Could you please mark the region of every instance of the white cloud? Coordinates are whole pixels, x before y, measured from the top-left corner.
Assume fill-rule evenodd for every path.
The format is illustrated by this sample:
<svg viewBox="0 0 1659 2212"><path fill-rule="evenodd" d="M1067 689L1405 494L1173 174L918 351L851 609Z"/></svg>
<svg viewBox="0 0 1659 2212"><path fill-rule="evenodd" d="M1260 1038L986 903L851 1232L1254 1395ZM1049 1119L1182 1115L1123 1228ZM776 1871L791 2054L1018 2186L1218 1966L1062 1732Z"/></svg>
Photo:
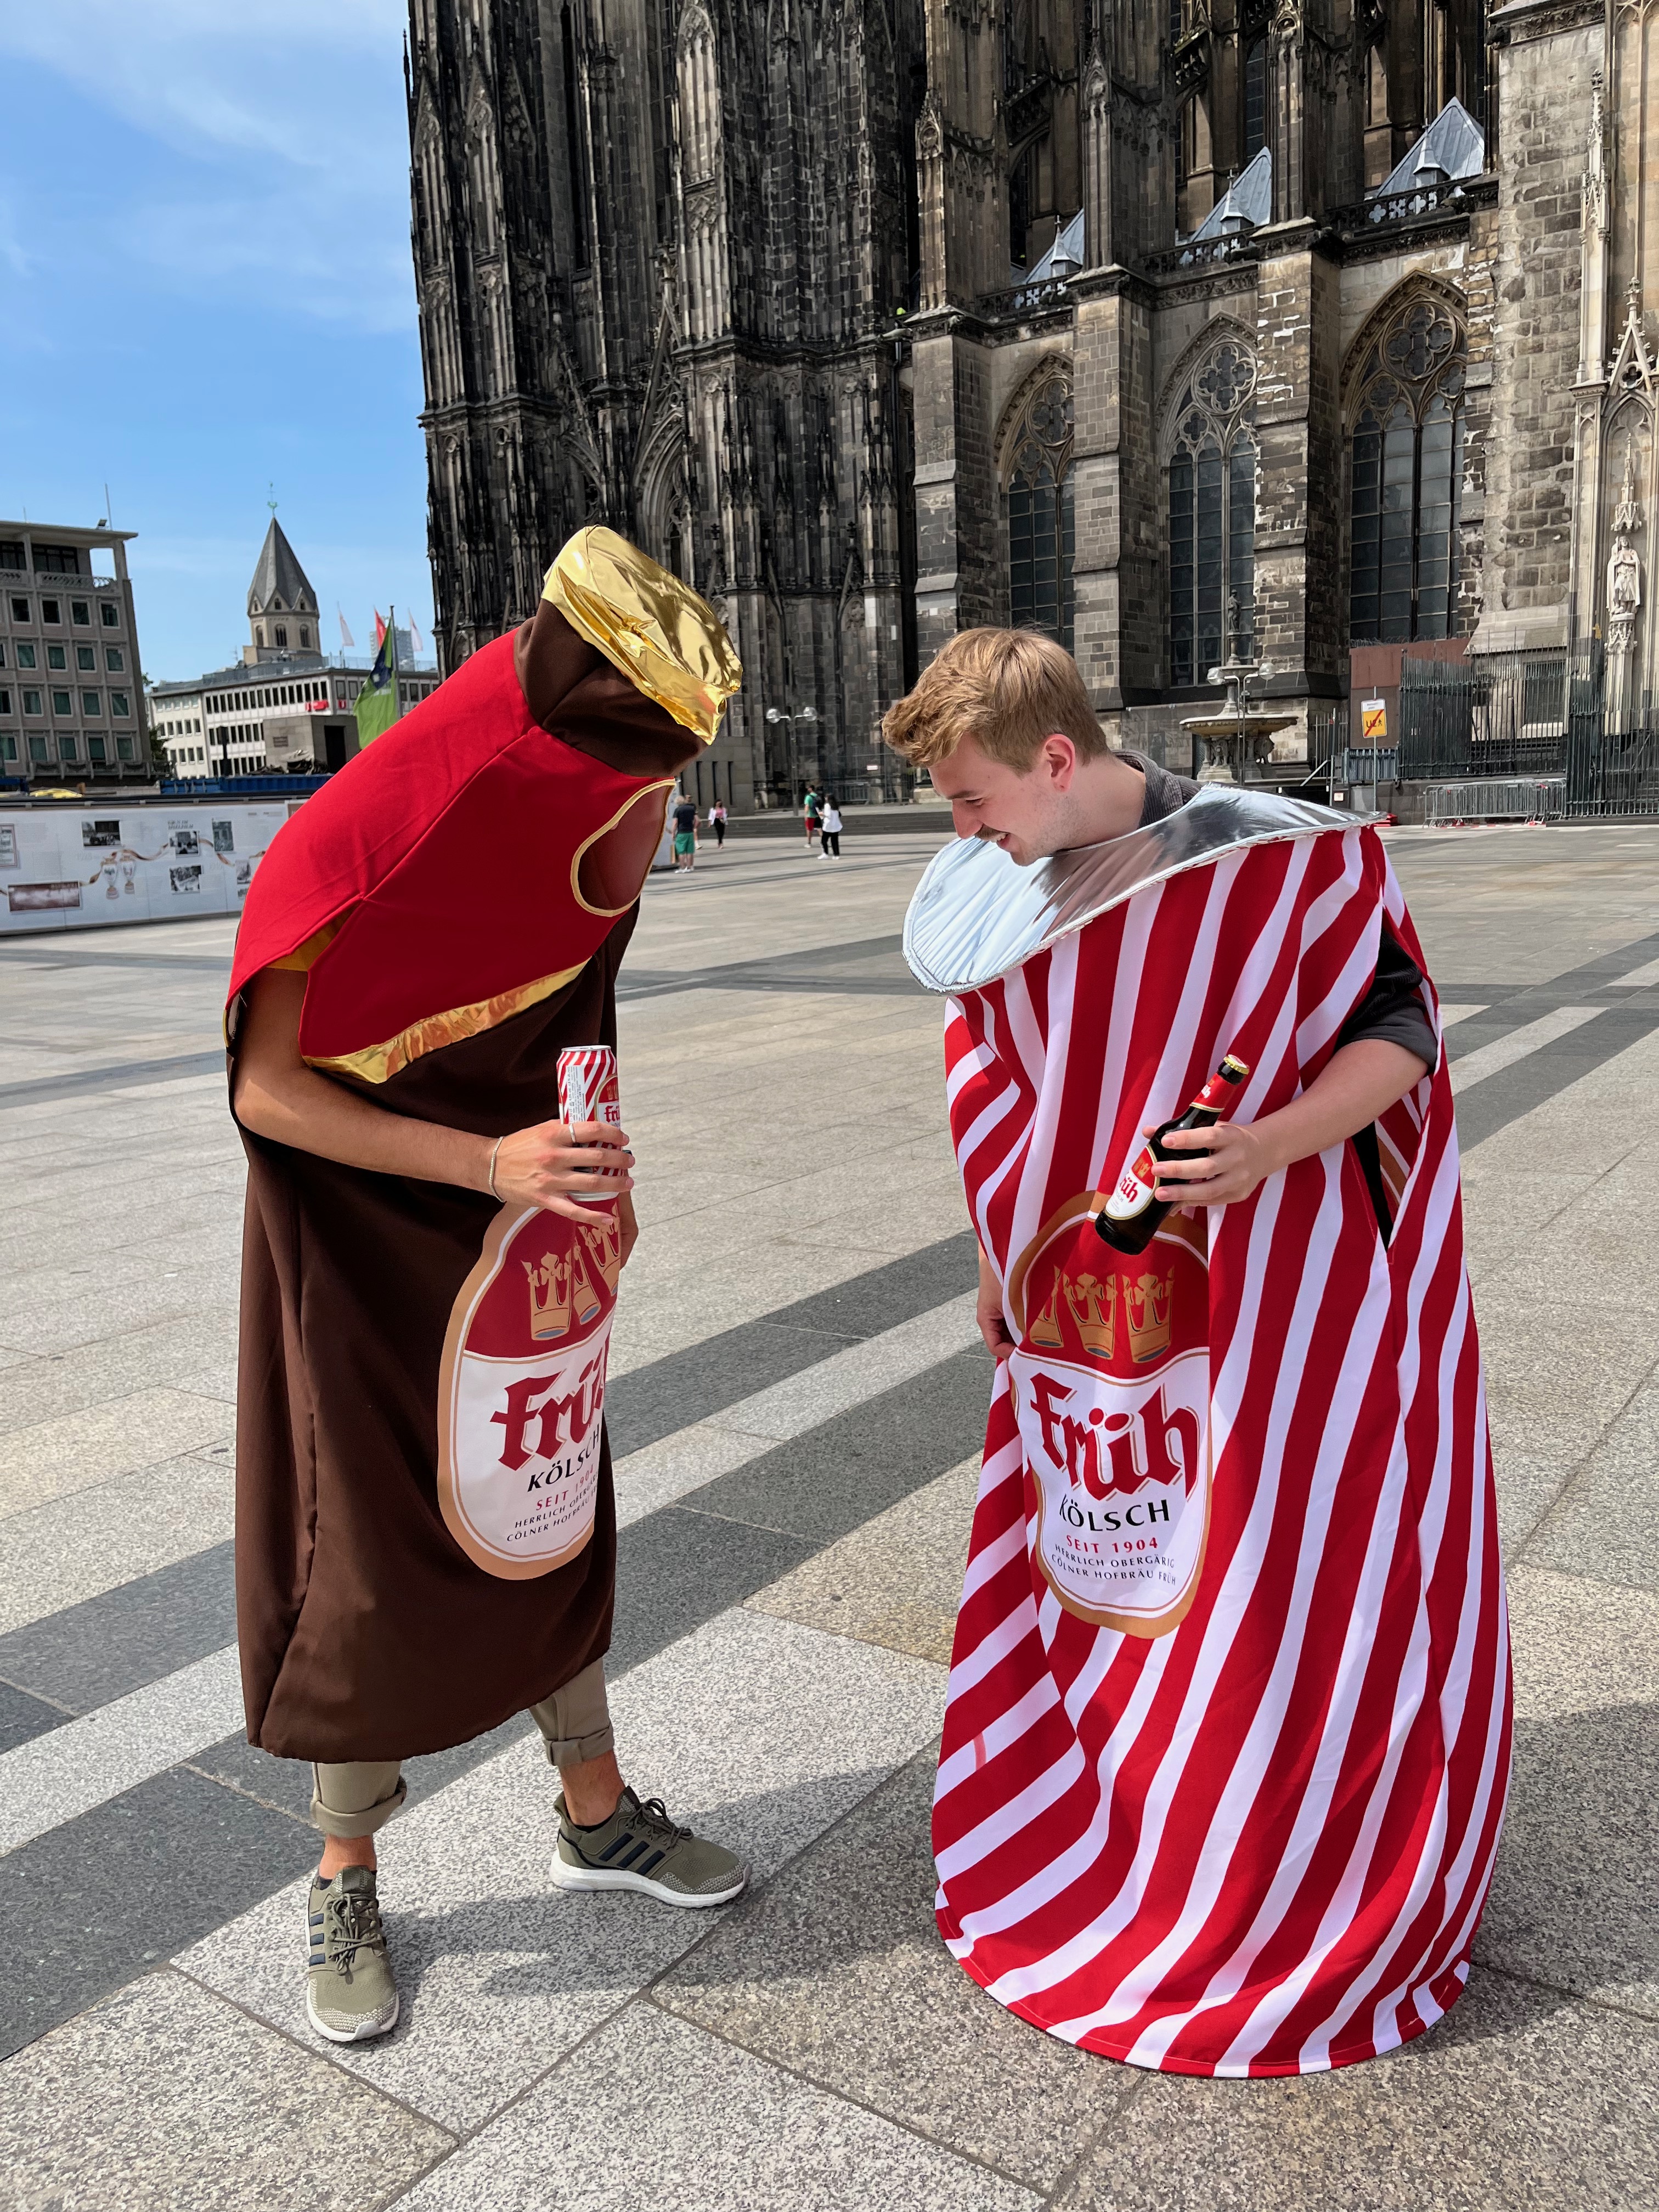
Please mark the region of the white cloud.
<svg viewBox="0 0 1659 2212"><path fill-rule="evenodd" d="M0 20L0 49L50 68L111 112L186 150L217 147L267 154L286 162L326 168L353 152L359 127L374 121L374 111L355 112L348 96L380 74L392 82L406 14L399 0L237 0L228 8L222 0L80 0L73 10L9 10Z"/></svg>
<svg viewBox="0 0 1659 2212"><path fill-rule="evenodd" d="M407 150L399 52L405 14L399 0L78 0L73 10L10 9L0 13L0 53L33 63L181 160L157 163L168 183L129 185L112 225L108 188L56 193L32 211L31 237L52 234L55 258L109 267L118 256L174 296L202 297L217 285L248 292L275 283L299 289L285 306L374 330L410 325L413 288L408 264ZM19 252L8 252L4 207L0 206L0 263L24 274Z"/></svg>

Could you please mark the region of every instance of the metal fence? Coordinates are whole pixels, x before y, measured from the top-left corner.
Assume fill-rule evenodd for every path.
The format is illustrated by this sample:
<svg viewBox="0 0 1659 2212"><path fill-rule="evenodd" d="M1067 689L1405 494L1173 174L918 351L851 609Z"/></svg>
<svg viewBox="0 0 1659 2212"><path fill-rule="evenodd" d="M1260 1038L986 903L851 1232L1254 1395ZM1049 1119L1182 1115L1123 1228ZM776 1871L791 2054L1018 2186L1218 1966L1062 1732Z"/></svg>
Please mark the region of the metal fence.
<svg viewBox="0 0 1659 2212"><path fill-rule="evenodd" d="M1406 657L1401 663L1399 720L1399 775L1401 780L1474 786L1559 781L1565 818L1659 814L1659 702L1626 685L1601 645L1572 654L1564 650L1445 662Z"/></svg>
<svg viewBox="0 0 1659 2212"><path fill-rule="evenodd" d="M1369 786L1398 781L1400 775L1398 748L1350 747L1346 749L1343 769L1344 780L1349 784Z"/></svg>
<svg viewBox="0 0 1659 2212"><path fill-rule="evenodd" d="M309 776L270 775L161 781L157 787L161 797L181 799L235 798L251 799L279 795L306 797L320 790L330 778L326 773Z"/></svg>
<svg viewBox="0 0 1659 2212"><path fill-rule="evenodd" d="M1307 757L1310 769L1327 772L1340 770L1347 733L1348 709L1346 702L1339 701L1330 702L1311 702L1308 709Z"/></svg>
<svg viewBox="0 0 1659 2212"><path fill-rule="evenodd" d="M1431 827L1464 823L1511 821L1544 823L1563 820L1565 811L1565 779L1553 778L1497 780L1445 784L1431 787L1426 797L1425 820Z"/></svg>

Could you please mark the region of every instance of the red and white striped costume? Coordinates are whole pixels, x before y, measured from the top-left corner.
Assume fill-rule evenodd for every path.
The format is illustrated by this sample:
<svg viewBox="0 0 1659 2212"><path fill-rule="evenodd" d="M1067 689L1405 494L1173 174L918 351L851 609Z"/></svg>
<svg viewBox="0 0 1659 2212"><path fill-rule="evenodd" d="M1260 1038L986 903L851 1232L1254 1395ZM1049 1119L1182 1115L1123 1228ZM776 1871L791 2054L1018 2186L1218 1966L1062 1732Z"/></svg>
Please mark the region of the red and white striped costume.
<svg viewBox="0 0 1659 2212"><path fill-rule="evenodd" d="M1482 1384L1463 1251L1456 1141L1445 1060L1384 1119L1381 1146L1397 1215L1385 1249L1359 1163L1346 1144L1297 1164L1241 1204L1170 1220L1146 1255L1123 1258L1095 1235L1091 1218L1146 1127L1177 1114L1230 1049L1251 1067L1234 1116L1248 1122L1286 1103L1318 1075L1374 975L1382 917L1422 964L1403 902L1374 832L1332 826L1231 850L1155 880L985 986L953 995L945 1043L952 1133L975 1224L1000 1279L1018 1355L998 1365L954 1652L933 1822L940 1930L960 1962L1001 2004L1056 2036L1139 2066L1224 2076L1306 2072L1383 2052L1430 2027L1462 1990L1500 1828L1510 1761L1509 1651Z"/></svg>

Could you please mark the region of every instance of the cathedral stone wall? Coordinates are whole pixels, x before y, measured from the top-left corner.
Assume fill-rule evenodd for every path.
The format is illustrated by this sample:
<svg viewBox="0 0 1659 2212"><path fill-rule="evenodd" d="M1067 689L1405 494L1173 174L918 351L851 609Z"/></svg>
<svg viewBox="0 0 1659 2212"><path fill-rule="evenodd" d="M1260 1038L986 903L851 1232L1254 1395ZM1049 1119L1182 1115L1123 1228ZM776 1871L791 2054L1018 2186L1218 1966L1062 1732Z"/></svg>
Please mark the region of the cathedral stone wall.
<svg viewBox="0 0 1659 2212"><path fill-rule="evenodd" d="M1594 73L1603 64L1604 10L1583 0L1524 0L1497 13L1503 103L1495 284L1495 343L1486 490L1486 566L1480 641L1485 648L1567 643L1575 471L1576 375L1580 338L1578 300L1583 250L1582 201Z"/></svg>
<svg viewBox="0 0 1659 2212"><path fill-rule="evenodd" d="M1659 132L1641 101L1659 73L1659 0L1371 0L1365 8L1249 0L411 0L408 97L439 647L447 666L530 612L557 544L584 520L620 529L709 596L737 640L746 678L699 783L738 807L793 803L805 778L861 783L882 714L953 633L973 623L1038 619L1069 636L1102 722L1118 740L1190 766L1187 718L1213 696L1221 597L1237 597L1263 691L1290 723L1274 746L1288 779L1310 747L1340 743L1357 650L1370 685L1411 650L1445 656L1608 639L1614 558L1625 684L1659 653L1650 563L1659 520L1659 374L1650 330L1659 283ZM1218 416L1193 382L1227 343L1249 398ZM1070 512L1069 592L1054 586ZM1403 586L1397 514L1411 506Z"/></svg>

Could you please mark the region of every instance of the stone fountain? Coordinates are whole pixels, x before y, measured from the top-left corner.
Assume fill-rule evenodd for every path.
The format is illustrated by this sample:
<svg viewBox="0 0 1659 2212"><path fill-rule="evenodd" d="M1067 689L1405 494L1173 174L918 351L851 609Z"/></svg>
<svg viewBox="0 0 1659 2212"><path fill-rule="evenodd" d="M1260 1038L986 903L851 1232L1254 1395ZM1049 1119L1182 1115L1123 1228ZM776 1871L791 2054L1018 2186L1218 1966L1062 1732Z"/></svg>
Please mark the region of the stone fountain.
<svg viewBox="0 0 1659 2212"><path fill-rule="evenodd" d="M1220 711L1183 719L1182 726L1206 742L1206 760L1197 779L1201 782L1243 782L1247 765L1260 765L1270 758L1272 737L1296 723L1296 714L1278 714L1249 708L1243 695L1246 682L1261 665L1257 660L1240 658L1238 634L1239 602L1235 596L1228 602L1228 658L1214 672L1226 684L1226 696Z"/></svg>

